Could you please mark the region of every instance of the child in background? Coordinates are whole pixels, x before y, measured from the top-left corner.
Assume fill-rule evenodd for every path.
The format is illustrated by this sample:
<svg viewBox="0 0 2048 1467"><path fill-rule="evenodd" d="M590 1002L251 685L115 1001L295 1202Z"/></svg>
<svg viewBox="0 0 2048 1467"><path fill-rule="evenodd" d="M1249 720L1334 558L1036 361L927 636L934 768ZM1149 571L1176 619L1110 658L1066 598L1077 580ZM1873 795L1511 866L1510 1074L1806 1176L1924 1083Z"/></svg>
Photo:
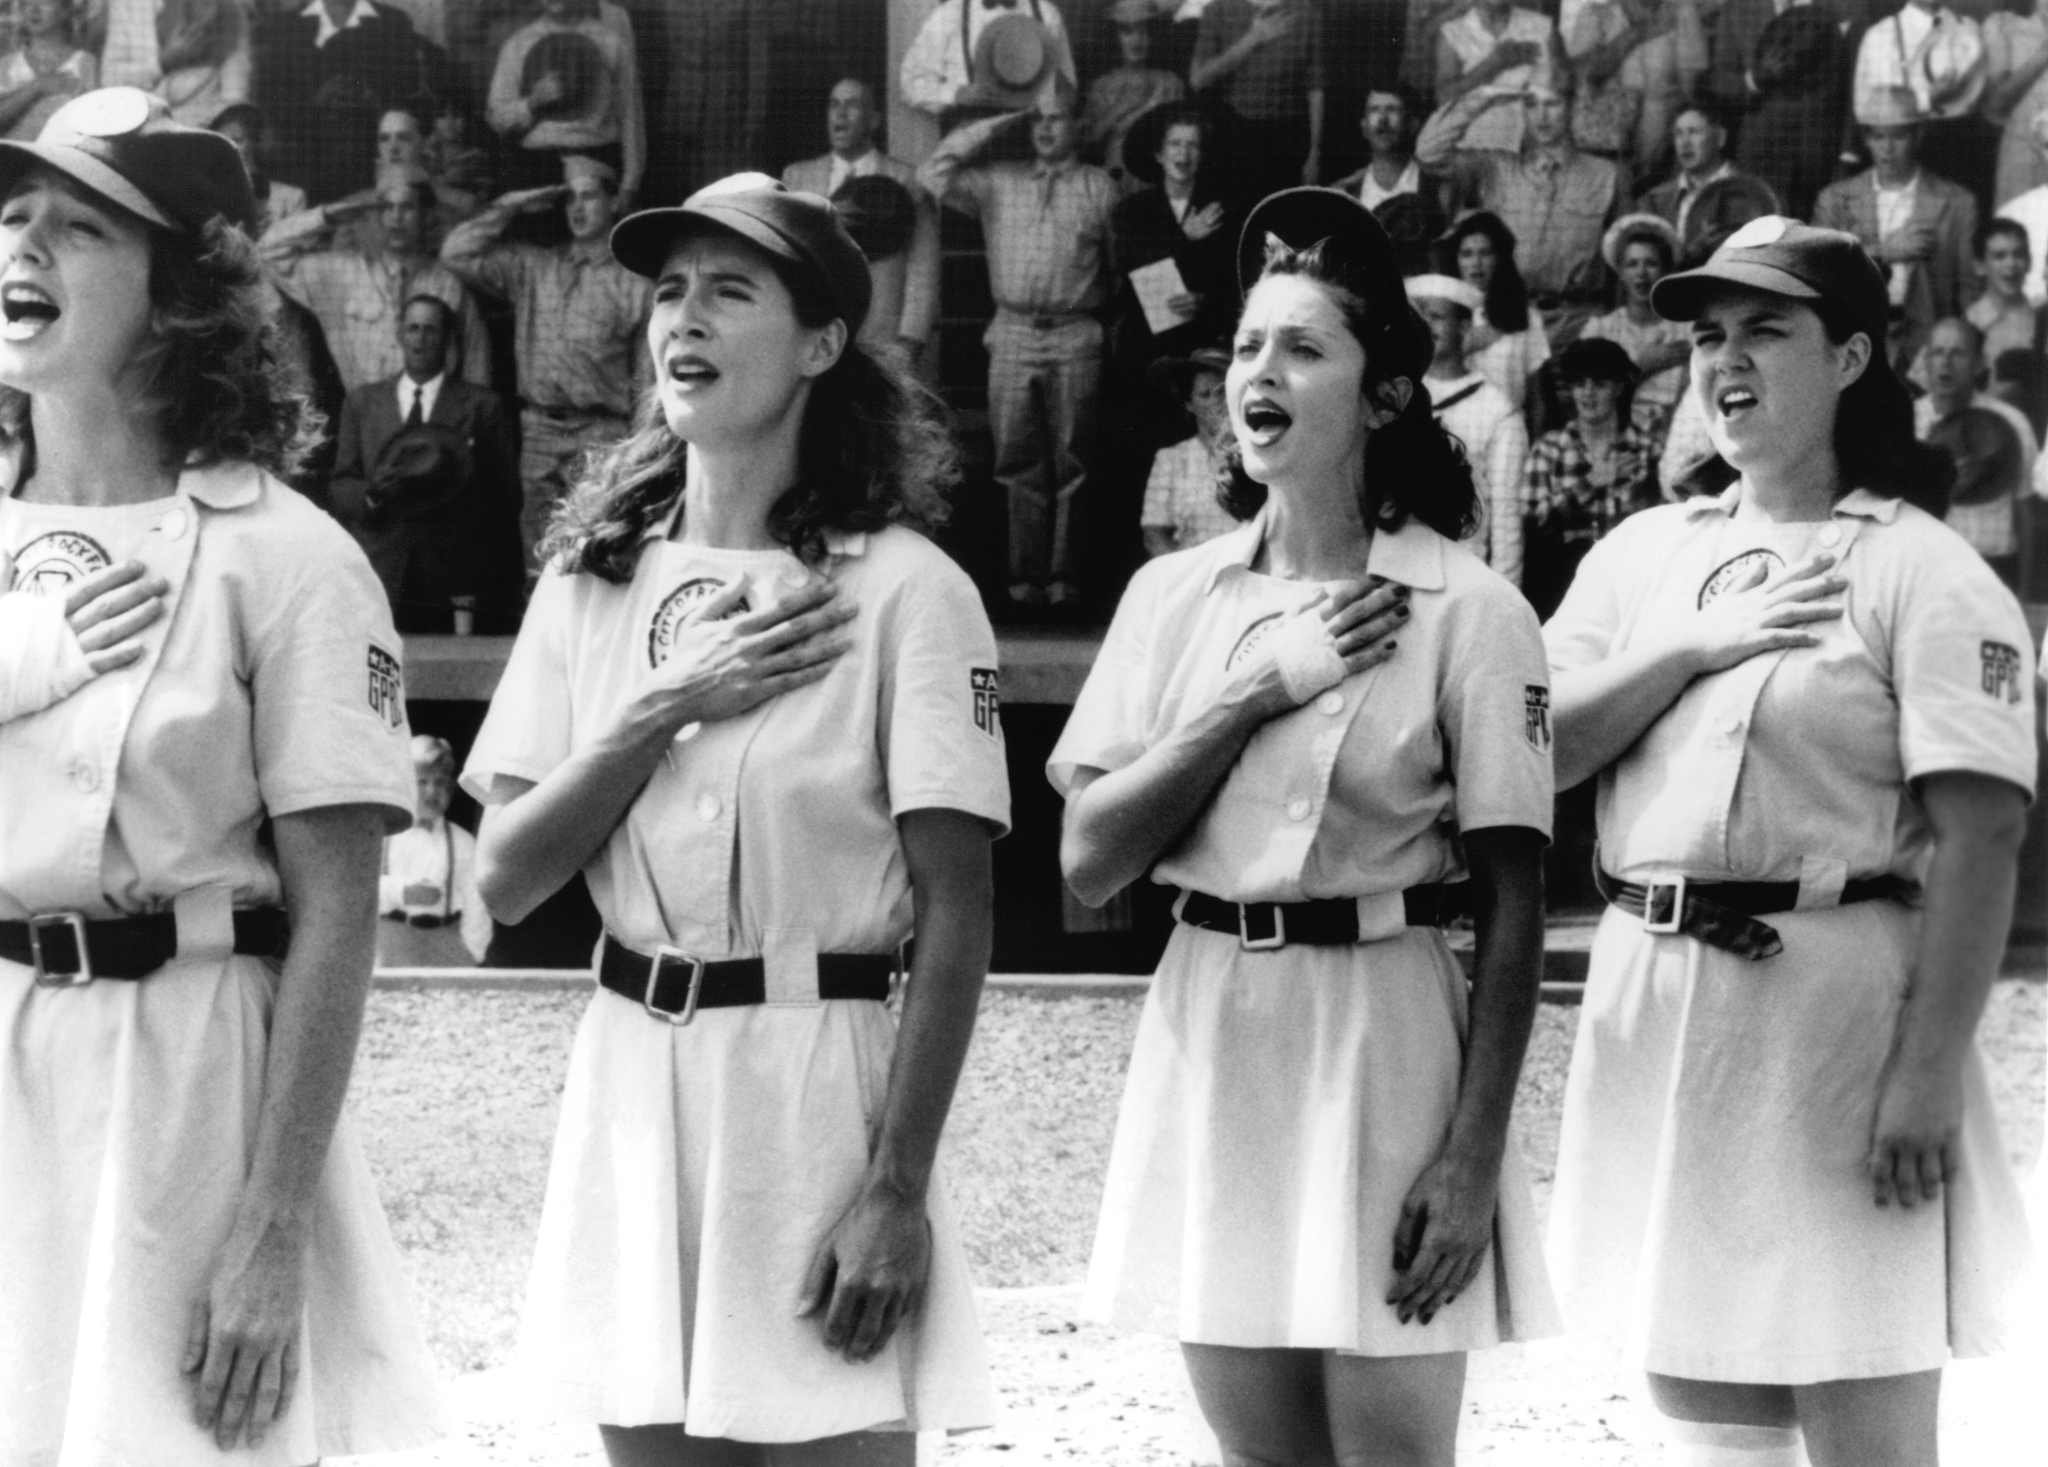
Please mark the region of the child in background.
<svg viewBox="0 0 2048 1467"><path fill-rule="evenodd" d="M2027 229L2017 221L1994 217L1980 229L1977 241L1977 261L1985 282L1985 293L1967 307L1964 317L1984 335L1983 360L1995 363L2007 350L2037 350L2037 313L2025 295L2024 285L2032 266Z"/></svg>
<svg viewBox="0 0 2048 1467"><path fill-rule="evenodd" d="M1148 558L1190 548L1238 526L1236 521L1219 501L1214 451L1231 434L1224 394L1224 376L1229 364L1229 354L1220 348L1201 348L1185 358L1168 358L1152 364L1153 377L1184 402L1197 427L1195 435L1156 452L1146 487L1140 523Z"/></svg>
<svg viewBox="0 0 2048 1467"><path fill-rule="evenodd" d="M460 967L482 962L492 934L492 921L475 887L475 837L445 817L455 786L456 764L451 744L437 737L418 735L411 740L417 792L417 813L413 827L386 838L379 887L378 963L388 967Z"/></svg>
<svg viewBox="0 0 2048 1467"><path fill-rule="evenodd" d="M97 86L97 62L92 54L76 46L72 0L20 0L17 13L16 47L0 58L0 129L8 139L34 141L44 123L67 99Z"/></svg>

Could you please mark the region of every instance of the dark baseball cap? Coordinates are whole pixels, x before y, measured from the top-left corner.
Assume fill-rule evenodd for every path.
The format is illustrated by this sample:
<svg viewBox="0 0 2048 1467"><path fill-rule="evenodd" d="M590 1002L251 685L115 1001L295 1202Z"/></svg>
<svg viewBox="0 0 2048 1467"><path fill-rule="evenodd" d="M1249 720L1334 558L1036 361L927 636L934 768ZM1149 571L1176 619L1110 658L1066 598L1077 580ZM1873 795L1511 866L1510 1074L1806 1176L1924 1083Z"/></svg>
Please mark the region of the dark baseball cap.
<svg viewBox="0 0 2048 1467"><path fill-rule="evenodd" d="M1252 209L1239 236L1237 263L1240 291L1248 294L1263 272L1269 235L1292 249L1305 249L1325 240L1333 242L1344 284L1363 299L1368 320L1378 324L1384 338L1378 350L1391 353L1382 364L1393 375L1417 375L1428 365L1434 350L1428 326L1409 304L1398 253L1380 220L1358 199L1337 189L1298 187L1271 194Z"/></svg>
<svg viewBox="0 0 2048 1467"><path fill-rule="evenodd" d="M1796 300L1828 303L1882 348L1890 309L1886 277L1854 236L1840 231L1815 227L1778 215L1766 215L1749 221L1727 238L1701 267L1663 277L1652 289L1652 306L1665 320L1694 321L1717 286L1733 284Z"/></svg>
<svg viewBox="0 0 2048 1467"><path fill-rule="evenodd" d="M111 87L83 93L52 114L33 143L0 139L0 191L10 188L28 168L39 162L73 179L128 212L176 233L196 233L217 216L250 231L255 227L256 211L251 184L238 150L219 133L174 122L164 101L132 87Z"/></svg>
<svg viewBox="0 0 2048 1467"><path fill-rule="evenodd" d="M837 315L844 320L850 335L858 332L871 304L872 284L867 261L828 200L818 195L791 190L766 174L742 172L693 192L681 206L639 211L620 222L610 234L610 251L625 268L648 279L656 278L678 242L712 229L736 235L776 258L802 266L822 283Z"/></svg>

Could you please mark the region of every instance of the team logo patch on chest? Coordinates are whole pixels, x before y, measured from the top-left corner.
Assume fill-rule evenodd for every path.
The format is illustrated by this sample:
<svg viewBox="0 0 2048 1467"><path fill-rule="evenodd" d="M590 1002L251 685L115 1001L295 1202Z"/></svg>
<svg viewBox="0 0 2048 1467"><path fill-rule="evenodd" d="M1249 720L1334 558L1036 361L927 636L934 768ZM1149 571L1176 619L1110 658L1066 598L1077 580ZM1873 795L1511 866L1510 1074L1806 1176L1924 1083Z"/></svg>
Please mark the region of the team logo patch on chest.
<svg viewBox="0 0 2048 1467"><path fill-rule="evenodd" d="M1282 613L1274 612L1256 620L1244 630L1226 658L1226 670L1234 670L1240 663L1253 654L1274 631L1282 619Z"/></svg>
<svg viewBox="0 0 2048 1467"><path fill-rule="evenodd" d="M1697 605L1702 609L1720 596L1730 587L1758 566L1763 566L1766 578L1782 569L1785 563L1782 556L1771 550L1761 548L1745 552L1730 559L1714 570L1703 583L1698 594Z"/></svg>
<svg viewBox="0 0 2048 1467"><path fill-rule="evenodd" d="M1980 643L1981 690L1995 700L2015 705L2021 701L2021 657L2017 648L1996 641L1986 640Z"/></svg>
<svg viewBox="0 0 2048 1467"><path fill-rule="evenodd" d="M1553 738L1550 716L1550 693L1547 687L1539 685L1525 685L1525 737L1530 746L1538 752L1547 754L1551 751Z"/></svg>
<svg viewBox="0 0 2048 1467"><path fill-rule="evenodd" d="M70 531L52 531L29 541L15 557L15 588L35 595L61 596L90 576L108 568L113 562L104 547L87 535Z"/></svg>
<svg viewBox="0 0 2048 1467"><path fill-rule="evenodd" d="M679 626L695 607L725 589L727 583L711 577L700 577L683 582L663 600L652 618L648 638L649 667L659 667L666 659ZM718 620L744 614L751 610L749 599L742 595L736 604Z"/></svg>
<svg viewBox="0 0 2048 1467"><path fill-rule="evenodd" d="M400 728L405 717L402 669L398 659L380 647L373 644L367 648L367 700L369 708L393 730Z"/></svg>
<svg viewBox="0 0 2048 1467"><path fill-rule="evenodd" d="M973 719L977 729L992 740L1000 738L999 712L1000 706L998 671L994 668L972 667L970 671Z"/></svg>

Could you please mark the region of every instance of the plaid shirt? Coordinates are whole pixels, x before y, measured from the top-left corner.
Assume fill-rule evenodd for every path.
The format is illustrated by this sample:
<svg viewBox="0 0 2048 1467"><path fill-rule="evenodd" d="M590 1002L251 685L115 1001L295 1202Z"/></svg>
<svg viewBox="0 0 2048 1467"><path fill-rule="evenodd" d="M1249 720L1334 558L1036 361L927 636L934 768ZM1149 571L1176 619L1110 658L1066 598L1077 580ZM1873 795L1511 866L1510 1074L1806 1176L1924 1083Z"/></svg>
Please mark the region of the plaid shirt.
<svg viewBox="0 0 2048 1467"><path fill-rule="evenodd" d="M1172 530L1175 548L1185 550L1237 528L1239 522L1222 506L1217 497L1218 477L1215 463L1200 434L1159 450L1154 456L1143 499L1141 527Z"/></svg>
<svg viewBox="0 0 2048 1467"><path fill-rule="evenodd" d="M1105 170L1070 160L1058 164L1006 161L936 168L928 161L924 177L930 190L950 207L981 219L992 294L997 306L1023 314L1086 312L1102 305L1111 273L1111 214L1121 194Z"/></svg>
<svg viewBox="0 0 2048 1467"><path fill-rule="evenodd" d="M1599 468L1588 451L1576 420L1562 428L1545 434L1531 447L1524 469L1523 510L1543 538L1556 542L1594 541L1606 535L1626 516L1662 502L1657 483L1657 451L1651 438L1631 423L1618 428L1607 453L1605 483L1599 482Z"/></svg>

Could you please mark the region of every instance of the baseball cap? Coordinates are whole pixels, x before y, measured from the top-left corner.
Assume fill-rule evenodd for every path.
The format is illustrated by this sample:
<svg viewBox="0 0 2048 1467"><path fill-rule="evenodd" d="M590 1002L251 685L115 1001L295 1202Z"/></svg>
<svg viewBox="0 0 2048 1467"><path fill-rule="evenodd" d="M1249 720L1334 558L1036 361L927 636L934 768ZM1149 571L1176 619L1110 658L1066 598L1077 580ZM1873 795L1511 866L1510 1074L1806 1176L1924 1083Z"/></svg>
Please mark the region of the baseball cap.
<svg viewBox="0 0 2048 1467"><path fill-rule="evenodd" d="M1382 368L1394 375L1414 375L1427 366L1434 352L1428 327L1409 305L1398 254L1383 225L1359 199L1338 190L1316 187L1298 187L1271 194L1252 209L1240 234L1237 263L1240 288L1247 295L1263 271L1269 237L1297 251L1330 240L1341 261L1343 283L1364 301L1367 319L1379 326L1381 336Z"/></svg>
<svg viewBox="0 0 2048 1467"><path fill-rule="evenodd" d="M1884 342L1890 302L1885 277L1854 236L1843 232L1810 226L1777 214L1751 220L1728 237L1701 267L1662 277L1652 289L1652 307L1666 320L1689 321L1697 318L1716 285L1730 283L1797 300L1827 302L1880 346Z"/></svg>
<svg viewBox="0 0 2048 1467"><path fill-rule="evenodd" d="M837 315L845 321L850 336L858 332L871 303L872 284L867 261L826 198L789 189L764 173L740 173L712 183L690 195L681 206L638 211L615 226L610 237L610 250L623 267L646 278L655 279L678 242L711 229L733 234L777 258L803 267L822 283Z"/></svg>
<svg viewBox="0 0 2048 1467"><path fill-rule="evenodd" d="M0 190L11 187L28 168L39 162L69 177L132 214L178 233L197 233L212 218L223 217L246 230L254 229L256 210L250 181L238 150L219 133L174 122L164 101L132 87L113 87L87 92L69 101L52 114L33 143L0 139Z"/></svg>

